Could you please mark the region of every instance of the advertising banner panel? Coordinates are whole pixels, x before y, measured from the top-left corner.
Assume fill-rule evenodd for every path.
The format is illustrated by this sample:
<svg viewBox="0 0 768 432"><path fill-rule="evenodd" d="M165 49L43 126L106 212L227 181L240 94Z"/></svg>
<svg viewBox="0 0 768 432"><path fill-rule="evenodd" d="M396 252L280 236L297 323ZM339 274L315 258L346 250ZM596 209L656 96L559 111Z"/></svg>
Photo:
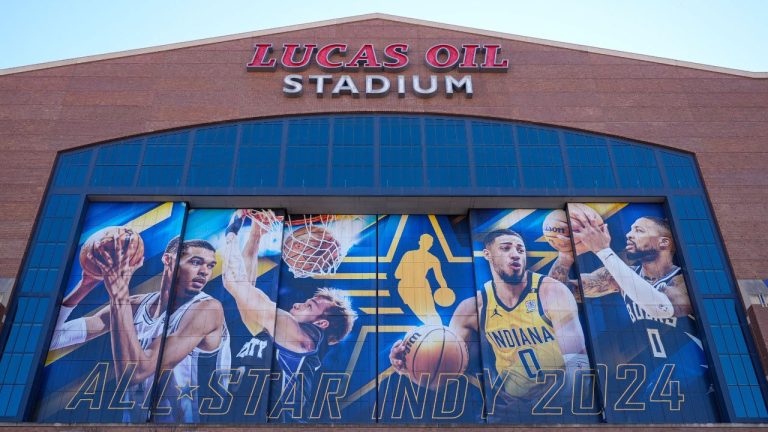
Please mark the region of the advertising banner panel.
<svg viewBox="0 0 768 432"><path fill-rule="evenodd" d="M555 423L598 422L600 410L584 336L583 320L578 302L578 291L561 281L554 264L559 252L570 253L570 242L564 210L536 209L505 209L501 210L471 210L470 215L474 262L475 286L478 292L477 307L483 366L487 417L489 423Z"/></svg>
<svg viewBox="0 0 768 432"><path fill-rule="evenodd" d="M272 359L277 290L279 276L284 214L280 211L257 209L194 209L189 212L182 241L173 294L168 301L171 305L158 382L157 402L152 411L153 421L177 423L266 423L267 391Z"/></svg>
<svg viewBox="0 0 768 432"><path fill-rule="evenodd" d="M620 203L580 204L568 204L568 213L573 235L579 280L584 292L584 297L605 406L607 421L619 423L704 423L717 421L706 360L682 269L676 255L675 240L661 204L647 203Z"/></svg>
<svg viewBox="0 0 768 432"><path fill-rule="evenodd" d="M274 338L274 357L268 415L270 422L316 423L321 422L370 423L376 400L376 215L289 215L284 228L282 259Z"/></svg>
<svg viewBox="0 0 768 432"><path fill-rule="evenodd" d="M167 298L171 288L186 208L185 203L112 203L90 203L86 214L76 252L70 266L70 273L44 369L35 419L39 421L69 423L143 423L147 421L152 401L152 390L161 347L167 303L157 302L158 298Z"/></svg>
<svg viewBox="0 0 768 432"><path fill-rule="evenodd" d="M472 253L467 216L415 215L386 215L379 220L378 262L379 284L378 307L379 404L377 415L381 422L402 423L482 423L483 405L477 319L476 293L472 276Z"/></svg>

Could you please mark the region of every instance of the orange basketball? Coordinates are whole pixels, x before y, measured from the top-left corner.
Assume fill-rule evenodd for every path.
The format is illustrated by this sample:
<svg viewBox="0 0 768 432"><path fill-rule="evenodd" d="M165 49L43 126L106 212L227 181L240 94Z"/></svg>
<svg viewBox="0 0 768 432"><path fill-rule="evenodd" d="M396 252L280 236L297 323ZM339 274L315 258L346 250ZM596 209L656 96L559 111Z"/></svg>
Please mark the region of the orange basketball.
<svg viewBox="0 0 768 432"><path fill-rule="evenodd" d="M591 217L599 227L605 223L599 213L587 204L577 203L568 203L568 212L574 226L574 232L578 232L577 224L579 223L588 224ZM586 248L574 237L574 242L576 250L576 254L579 255L586 252ZM576 223L573 222L575 219Z"/></svg>
<svg viewBox="0 0 768 432"><path fill-rule="evenodd" d="M111 226L98 231L91 235L85 242L80 251L79 259L83 271L96 278L102 278L102 271L95 261L98 260L103 263L107 263L105 256L111 257L114 263L116 259L116 248L118 244L123 243L124 252L129 258L130 265L135 266L141 264L144 257L144 246L143 241L140 235L128 227Z"/></svg>
<svg viewBox="0 0 768 432"><path fill-rule="evenodd" d="M283 259L297 277L305 277L318 274L326 274L333 271L338 264L341 252L341 245L328 230L319 226L304 226L287 235L283 243Z"/></svg>
<svg viewBox="0 0 768 432"><path fill-rule="evenodd" d="M565 211L558 209L550 212L543 221L542 228L543 235L547 241L552 247L560 252L570 252L572 248L570 240L570 231ZM569 237L566 239L558 238L558 236Z"/></svg>
<svg viewBox="0 0 768 432"><path fill-rule="evenodd" d="M404 337L405 351L405 366L413 382L418 384L420 380L426 380L426 378L421 378L422 374L429 374L429 389L436 389L440 380L453 375L463 373L468 364L468 351L465 342L447 327L434 325L425 325L412 330Z"/></svg>

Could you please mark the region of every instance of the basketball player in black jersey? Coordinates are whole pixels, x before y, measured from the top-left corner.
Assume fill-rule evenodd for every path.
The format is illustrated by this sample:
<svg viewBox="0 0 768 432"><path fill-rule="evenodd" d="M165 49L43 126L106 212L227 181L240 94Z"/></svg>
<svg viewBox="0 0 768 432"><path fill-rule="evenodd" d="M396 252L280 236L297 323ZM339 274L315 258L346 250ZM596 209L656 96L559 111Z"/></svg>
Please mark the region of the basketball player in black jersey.
<svg viewBox="0 0 768 432"><path fill-rule="evenodd" d="M357 315L352 308L349 298L340 290L329 288L319 288L312 297L301 303L293 304L290 310L279 309L274 301L256 285L258 274L258 245L266 230L261 224L253 223L249 238L241 252L238 243L237 236L245 217L258 218L266 215L236 210L226 231L226 242L222 276L224 286L235 300L243 323L253 332L262 330L271 337L275 349L272 363L278 367L282 375L281 397L292 391L295 384L301 379L302 403L306 403L313 393L315 377L322 365L322 359L330 345L337 344L350 333Z"/></svg>
<svg viewBox="0 0 768 432"><path fill-rule="evenodd" d="M571 212L572 234L578 253L593 252L600 260L603 266L588 274L580 273L585 298L606 297L606 304L624 304L627 315L607 324L620 327L624 322L628 329L605 334L615 334L617 338L603 337L598 343L602 344L603 359L610 366L609 379L615 373L612 369L618 365L641 365L646 370L644 395L637 394L637 399L646 402L651 400L656 383L679 382L679 392L675 391L674 396L693 395L687 399L692 402L709 391L706 361L701 342L698 338L690 300L681 268L674 263L675 245L670 227L666 220L651 216L639 217L632 225L626 236L626 244L623 254L632 265L627 264L610 246L611 238L607 226L593 212ZM573 259L571 252L561 252L549 275L566 278ZM661 404L646 403L646 413L660 408ZM698 410L689 404L689 416L691 411L706 413L706 409ZM620 295L622 300L609 300L609 295Z"/></svg>

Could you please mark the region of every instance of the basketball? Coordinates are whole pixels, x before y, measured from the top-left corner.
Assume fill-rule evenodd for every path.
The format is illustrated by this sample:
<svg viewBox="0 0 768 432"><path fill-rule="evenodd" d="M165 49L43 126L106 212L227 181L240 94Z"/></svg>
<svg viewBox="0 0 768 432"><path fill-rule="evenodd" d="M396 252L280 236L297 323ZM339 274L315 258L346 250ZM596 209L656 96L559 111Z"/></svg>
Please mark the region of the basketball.
<svg viewBox="0 0 768 432"><path fill-rule="evenodd" d="M572 221L574 220L582 224L588 224L590 219L593 219L598 226L605 224L599 213L587 204L577 203L568 203L568 209L569 215ZM587 251L575 237L574 241L576 249L576 254L580 255ZM578 228L574 228L574 232L578 232Z"/></svg>
<svg viewBox="0 0 768 432"><path fill-rule="evenodd" d="M312 275L316 275L333 273L340 263L341 249L340 244L328 230L319 226L303 226L288 234L283 243L283 259L296 277L308 277Z"/></svg>
<svg viewBox="0 0 768 432"><path fill-rule="evenodd" d="M98 231L91 235L85 242L80 250L79 261L84 272L99 279L103 278L101 269L95 260L98 260L103 263L107 263L105 256L109 256L115 261L116 257L115 249L119 241L123 241L124 252L129 258L129 262L131 266L136 266L142 263L144 256L144 244L140 235L136 233L131 229L126 227L112 226Z"/></svg>
<svg viewBox="0 0 768 432"><path fill-rule="evenodd" d="M548 243L555 249L560 252L570 252L572 248L570 240L570 230L569 228L566 214L564 210L557 209L550 212L543 221L542 228L543 235ZM569 237L565 239L557 237L560 236Z"/></svg>
<svg viewBox="0 0 768 432"><path fill-rule="evenodd" d="M438 387L441 374L462 374L468 365L468 351L465 342L447 327L434 325L426 325L412 330L406 334L404 339L405 349L405 366L412 381L417 384L424 373L429 374L429 388L434 389Z"/></svg>

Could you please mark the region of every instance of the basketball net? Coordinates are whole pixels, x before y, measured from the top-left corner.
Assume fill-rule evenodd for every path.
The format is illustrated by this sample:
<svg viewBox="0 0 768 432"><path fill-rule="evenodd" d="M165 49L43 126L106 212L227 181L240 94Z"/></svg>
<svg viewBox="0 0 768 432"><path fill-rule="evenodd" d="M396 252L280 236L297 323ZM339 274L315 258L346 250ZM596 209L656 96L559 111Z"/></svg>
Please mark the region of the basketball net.
<svg viewBox="0 0 768 432"><path fill-rule="evenodd" d="M282 228L282 217L278 218L272 210L266 210L246 209L246 213L250 218L252 223L258 226L268 233L279 232Z"/></svg>
<svg viewBox="0 0 768 432"><path fill-rule="evenodd" d="M306 215L301 219L293 220L289 214L283 241L283 260L296 278L303 278L335 274L344 257L339 241L333 235L332 228L336 219L336 215Z"/></svg>

